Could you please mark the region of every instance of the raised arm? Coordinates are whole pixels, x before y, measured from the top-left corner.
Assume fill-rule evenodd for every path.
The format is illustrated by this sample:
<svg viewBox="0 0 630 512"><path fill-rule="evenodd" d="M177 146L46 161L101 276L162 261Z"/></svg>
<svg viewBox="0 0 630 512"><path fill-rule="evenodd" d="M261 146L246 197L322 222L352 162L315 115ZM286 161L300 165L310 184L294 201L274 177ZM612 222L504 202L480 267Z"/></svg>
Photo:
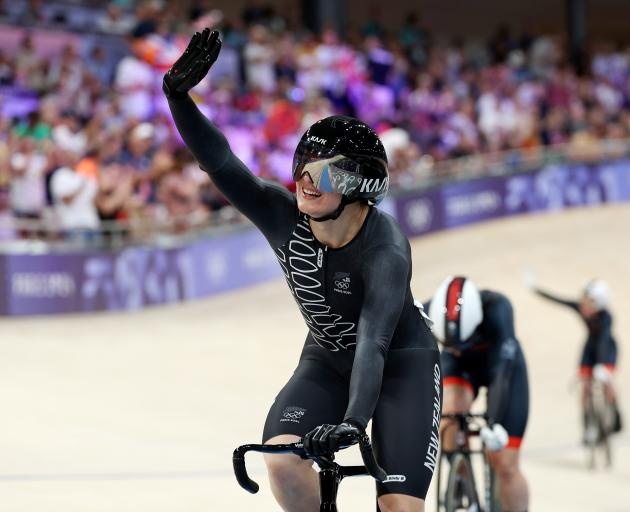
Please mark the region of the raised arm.
<svg viewBox="0 0 630 512"><path fill-rule="evenodd" d="M366 254L362 272L364 283L364 301L358 325L356 351L350 380L349 401L344 420L358 424L365 428L373 414L379 397L387 351L404 305L405 294L409 281L409 261L402 249L392 245L376 247Z"/></svg>
<svg viewBox="0 0 630 512"><path fill-rule="evenodd" d="M182 56L165 75L163 85L164 92L168 99L169 106L179 133L201 166L210 176L219 189L235 207L251 220L267 237L275 245L280 245L287 238L295 224L297 216L296 202L292 194L280 185L257 178L247 168L233 153L227 140L217 127L202 114L188 94L189 90L202 80L216 59L221 47L221 41L218 36L218 32L205 29L202 34L196 33Z"/></svg>
<svg viewBox="0 0 630 512"><path fill-rule="evenodd" d="M533 288L534 292L540 296L546 299L551 301L571 308L579 312L579 306L578 302L565 299L559 297L555 295L549 293L539 288Z"/></svg>

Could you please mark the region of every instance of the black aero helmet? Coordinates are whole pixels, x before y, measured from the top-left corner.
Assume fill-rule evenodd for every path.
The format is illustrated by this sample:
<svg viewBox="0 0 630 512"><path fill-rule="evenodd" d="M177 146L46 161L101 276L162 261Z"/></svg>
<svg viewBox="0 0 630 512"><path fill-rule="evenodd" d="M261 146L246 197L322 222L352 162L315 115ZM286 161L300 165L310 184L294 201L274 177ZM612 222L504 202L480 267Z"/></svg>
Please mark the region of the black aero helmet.
<svg viewBox="0 0 630 512"><path fill-rule="evenodd" d="M313 124L303 135L296 149L293 162L293 178L296 182L301 178L305 164L313 161L327 159L340 155L346 157L331 163L320 184L320 190L327 192L339 192L343 194L342 205L338 215L345 204L357 201L365 201L372 205L377 204L387 193L389 181L387 158L383 144L374 130L359 120L351 117L337 115L325 118Z"/></svg>

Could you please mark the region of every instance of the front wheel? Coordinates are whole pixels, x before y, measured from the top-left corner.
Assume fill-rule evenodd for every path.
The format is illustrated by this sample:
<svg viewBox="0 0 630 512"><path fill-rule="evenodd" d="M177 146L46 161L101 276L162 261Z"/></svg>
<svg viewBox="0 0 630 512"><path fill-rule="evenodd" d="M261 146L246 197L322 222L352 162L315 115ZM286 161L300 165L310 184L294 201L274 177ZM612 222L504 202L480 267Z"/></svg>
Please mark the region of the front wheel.
<svg viewBox="0 0 630 512"><path fill-rule="evenodd" d="M584 415L584 442L587 452L587 464L589 469L594 470L597 466L597 460L598 450L602 452L605 466L609 468L612 464L612 457L609 436L614 424L614 411L613 407L606 399L603 387L601 383L596 382L591 385L585 406Z"/></svg>
<svg viewBox="0 0 630 512"><path fill-rule="evenodd" d="M453 456L448 478L444 502L445 508L445 512L481 512L478 496L476 488L472 466L469 457L462 453L458 453Z"/></svg>
<svg viewBox="0 0 630 512"><path fill-rule="evenodd" d="M596 469L596 458L597 444L599 440L600 432L598 419L592 403L592 399L589 399L586 405L584 413L584 424L583 443L586 449L587 463L588 468L592 470Z"/></svg>

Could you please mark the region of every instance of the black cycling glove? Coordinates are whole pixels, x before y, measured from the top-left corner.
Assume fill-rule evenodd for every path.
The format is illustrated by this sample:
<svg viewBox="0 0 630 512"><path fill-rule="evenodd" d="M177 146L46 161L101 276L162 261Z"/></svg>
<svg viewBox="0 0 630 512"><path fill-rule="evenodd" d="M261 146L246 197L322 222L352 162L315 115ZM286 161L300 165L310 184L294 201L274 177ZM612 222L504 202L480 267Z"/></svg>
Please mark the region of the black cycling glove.
<svg viewBox="0 0 630 512"><path fill-rule="evenodd" d="M304 448L308 454L316 456L329 455L343 448L345 448L357 443L360 437L365 434L363 429L350 423L345 422L338 425L331 425L325 424L317 427L305 435L303 439Z"/></svg>
<svg viewBox="0 0 630 512"><path fill-rule="evenodd" d="M206 28L201 33L195 32L182 56L176 61L163 78L163 90L167 98L180 98L186 96L188 92L202 80L218 57L222 44L218 31Z"/></svg>

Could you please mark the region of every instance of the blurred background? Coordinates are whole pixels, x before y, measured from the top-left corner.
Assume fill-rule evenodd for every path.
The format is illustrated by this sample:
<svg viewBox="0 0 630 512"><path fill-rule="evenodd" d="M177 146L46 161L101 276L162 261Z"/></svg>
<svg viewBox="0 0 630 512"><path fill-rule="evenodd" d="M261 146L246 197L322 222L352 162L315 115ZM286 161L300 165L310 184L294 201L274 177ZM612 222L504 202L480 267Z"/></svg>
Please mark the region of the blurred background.
<svg viewBox="0 0 630 512"><path fill-rule="evenodd" d="M578 321L561 315L557 326L553 310L540 306L523 291L519 273L531 265L548 283L571 296L593 276L610 280L618 319L630 299L625 291L629 211L622 203L630 199L630 2L619 0L440 1L278 0L115 0L0 0L0 333L0 407L11 419L0 428L0 445L8 456L0 464L0 493L13 505L5 510L191 510L211 506L217 489L232 488L227 458L234 445L258 439L258 425L282 380L259 363L274 360L263 349L280 337L261 334L281 322L288 329L281 376L288 376L300 347L304 329L279 278L281 272L267 243L227 202L200 169L177 134L161 91L162 77L197 29L218 28L225 43L217 63L192 95L202 110L226 135L234 152L255 174L291 187L291 160L299 137L315 120L338 112L359 117L375 128L385 144L390 166L391 194L381 207L395 216L414 243L414 292L424 300L447 273L470 272L481 285L509 293L538 362L568 353L560 385L549 366L539 366L538 390L557 389L541 402L577 431L577 401L566 404L566 382L573 369L582 334ZM597 481L611 502L566 506L550 491L532 510L583 510L627 510L628 489L616 483L630 479L628 466ZM566 493L584 478L576 451L565 451L560 427L556 447L569 458L537 472L542 487L562 472ZM265 381L252 419L240 408L250 395L244 383L225 391L225 382L235 376L249 384ZM160 482L175 480L183 488L172 502L161 496ZM230 437L218 457L211 455L217 432ZM82 495L66 486L88 481L97 483ZM622 347L630 336L623 317L617 328ZM274 510L269 501L243 501L258 510ZM533 439L545 439L550 429L533 426ZM253 346L253 355L243 356L232 343ZM544 441L532 450L534 460L547 449ZM548 339L565 339L564 353ZM237 492L224 503L236 511ZM256 320L257 333L241 323ZM453 260L453 253L467 255L466 262ZM234 371L240 358L246 373ZM229 426L234 419L250 428ZM210 390L223 389L220 401ZM108 508L114 494L121 500Z"/></svg>
<svg viewBox="0 0 630 512"><path fill-rule="evenodd" d="M226 134L235 152L255 173L291 187L290 162L298 137L315 120L338 111L360 117L377 129L388 151L394 192L413 189L446 178L536 168L551 158L591 161L625 156L630 127L628 39L623 21L630 12L627 2L608 0L504 2L484 0L458 13L455 0L411 2L306 1L66 1L13 0L0 3L0 93L0 209L2 245L17 250L64 245L118 248L130 243L154 243L163 235L195 235L208 227L241 221L201 171L175 133L161 90L161 77L178 56L195 30L207 26L221 30L225 46L209 77L195 91L195 100Z"/></svg>

